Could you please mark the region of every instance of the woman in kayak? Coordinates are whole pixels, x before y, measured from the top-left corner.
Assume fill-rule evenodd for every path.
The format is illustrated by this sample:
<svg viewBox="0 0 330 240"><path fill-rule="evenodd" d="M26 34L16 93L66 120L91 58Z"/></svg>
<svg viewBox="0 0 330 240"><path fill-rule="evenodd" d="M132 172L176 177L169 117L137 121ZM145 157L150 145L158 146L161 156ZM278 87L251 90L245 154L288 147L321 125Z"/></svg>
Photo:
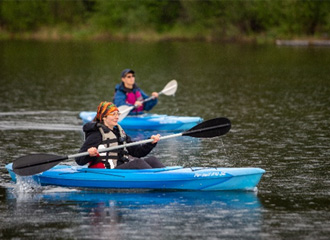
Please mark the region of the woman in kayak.
<svg viewBox="0 0 330 240"><path fill-rule="evenodd" d="M154 92L151 94L154 99L147 101L143 103L143 100L150 97L144 93L135 83L135 72L131 69L124 69L121 74L121 83L116 85L115 90L114 100L114 104L118 107L124 105L132 106L136 107L128 114L130 115L137 114L141 114L145 111L149 111L157 104L158 100L158 93Z"/></svg>
<svg viewBox="0 0 330 240"><path fill-rule="evenodd" d="M83 130L85 133L85 140L79 152L84 152L88 151L89 155L81 157L75 159L78 165L83 165L88 164L89 168L139 169L160 168L165 167L156 157L150 157L142 159L140 158L149 154L156 145L160 138L159 134L150 136L154 141L152 142L119 149L107 152L99 153L100 149L119 145L132 142L130 137L126 135L124 131L118 123L119 116L120 114L115 104L104 101L99 104L97 114L94 121L88 123L83 126Z"/></svg>

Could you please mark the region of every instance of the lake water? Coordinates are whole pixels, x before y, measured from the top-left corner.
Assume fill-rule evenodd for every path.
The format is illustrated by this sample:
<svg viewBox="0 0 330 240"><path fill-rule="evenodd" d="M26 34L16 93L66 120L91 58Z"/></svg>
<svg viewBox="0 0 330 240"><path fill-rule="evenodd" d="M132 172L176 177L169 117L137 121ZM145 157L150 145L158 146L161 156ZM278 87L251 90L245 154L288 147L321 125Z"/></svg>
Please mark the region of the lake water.
<svg viewBox="0 0 330 240"><path fill-rule="evenodd" d="M330 133L329 129L330 107L330 47L284 47L191 42L163 43L111 43L106 42L78 43L1 41L0 46L0 213L0 239L330 239ZM256 192L213 192L111 191L88 191L70 188L41 187L24 180L13 184L4 166L22 155L39 152L66 155L77 153L83 141L81 130L81 120L77 117L80 111L95 111L100 101L112 99L114 87L120 80L120 73L125 67L136 70L136 81L145 92L160 91L171 79L177 79L179 87L175 97L161 96L158 104L151 112L161 114L199 116L205 119L228 117L232 123L232 130L224 136L210 139L196 139L185 137L161 141L152 153L167 165L227 167L259 167L266 170ZM65 163L75 165L71 160Z"/></svg>

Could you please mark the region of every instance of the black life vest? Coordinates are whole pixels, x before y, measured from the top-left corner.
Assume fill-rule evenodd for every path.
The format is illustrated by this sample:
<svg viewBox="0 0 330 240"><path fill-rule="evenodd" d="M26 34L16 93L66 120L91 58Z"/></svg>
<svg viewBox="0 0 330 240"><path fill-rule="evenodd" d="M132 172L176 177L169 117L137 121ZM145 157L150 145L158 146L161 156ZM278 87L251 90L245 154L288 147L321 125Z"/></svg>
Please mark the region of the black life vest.
<svg viewBox="0 0 330 240"><path fill-rule="evenodd" d="M102 162L106 168L112 169L116 167L118 163L118 160L125 161L123 162L128 161L128 152L126 148L127 147L119 149L100 153L100 155L98 156L96 161L91 164L93 165ZM100 145L98 146L98 150L111 147L118 146L119 142L121 144L126 144L126 135L124 131L120 125L117 125L119 132L120 136L119 140L117 137L111 129L108 133L107 132L106 134L102 128L102 124L98 124L97 126L102 136L102 141Z"/></svg>

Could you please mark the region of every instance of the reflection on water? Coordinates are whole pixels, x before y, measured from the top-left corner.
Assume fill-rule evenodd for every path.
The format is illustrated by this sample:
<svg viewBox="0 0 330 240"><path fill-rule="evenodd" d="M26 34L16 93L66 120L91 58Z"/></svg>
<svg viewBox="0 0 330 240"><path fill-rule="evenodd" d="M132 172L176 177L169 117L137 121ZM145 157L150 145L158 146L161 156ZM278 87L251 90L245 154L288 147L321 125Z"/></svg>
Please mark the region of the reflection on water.
<svg viewBox="0 0 330 240"><path fill-rule="evenodd" d="M21 230L14 237L23 237L38 231L33 222L37 218L39 223L46 219L49 230L58 229L51 236L65 238L69 237L102 239L110 236L114 239L129 239L133 235L139 239L143 238L144 233L148 233L149 237L163 239L167 238L174 239L181 237L185 239L201 237L207 232L210 236L221 238L234 234L238 237L249 236L253 238L253 234L260 231L261 211L261 205L255 193L234 191L230 192L163 192L154 191L132 192L115 192L91 191L56 188L50 188L34 193L18 192L11 189L6 190L6 201L10 207L5 214L12 216L6 224L8 228L17 228ZM24 216L26 224L20 225L20 216ZM222 231L221 227L225 227L227 231ZM69 226L72 230L68 231Z"/></svg>

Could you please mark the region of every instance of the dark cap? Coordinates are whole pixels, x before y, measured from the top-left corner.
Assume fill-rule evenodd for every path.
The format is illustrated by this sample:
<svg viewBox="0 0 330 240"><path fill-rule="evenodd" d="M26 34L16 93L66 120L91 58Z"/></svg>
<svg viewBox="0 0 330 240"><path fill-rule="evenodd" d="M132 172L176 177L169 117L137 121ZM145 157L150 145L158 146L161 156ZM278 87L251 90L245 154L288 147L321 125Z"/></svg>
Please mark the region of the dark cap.
<svg viewBox="0 0 330 240"><path fill-rule="evenodd" d="M123 78L129 73L135 74L135 72L131 69L124 69L121 74L122 79Z"/></svg>

